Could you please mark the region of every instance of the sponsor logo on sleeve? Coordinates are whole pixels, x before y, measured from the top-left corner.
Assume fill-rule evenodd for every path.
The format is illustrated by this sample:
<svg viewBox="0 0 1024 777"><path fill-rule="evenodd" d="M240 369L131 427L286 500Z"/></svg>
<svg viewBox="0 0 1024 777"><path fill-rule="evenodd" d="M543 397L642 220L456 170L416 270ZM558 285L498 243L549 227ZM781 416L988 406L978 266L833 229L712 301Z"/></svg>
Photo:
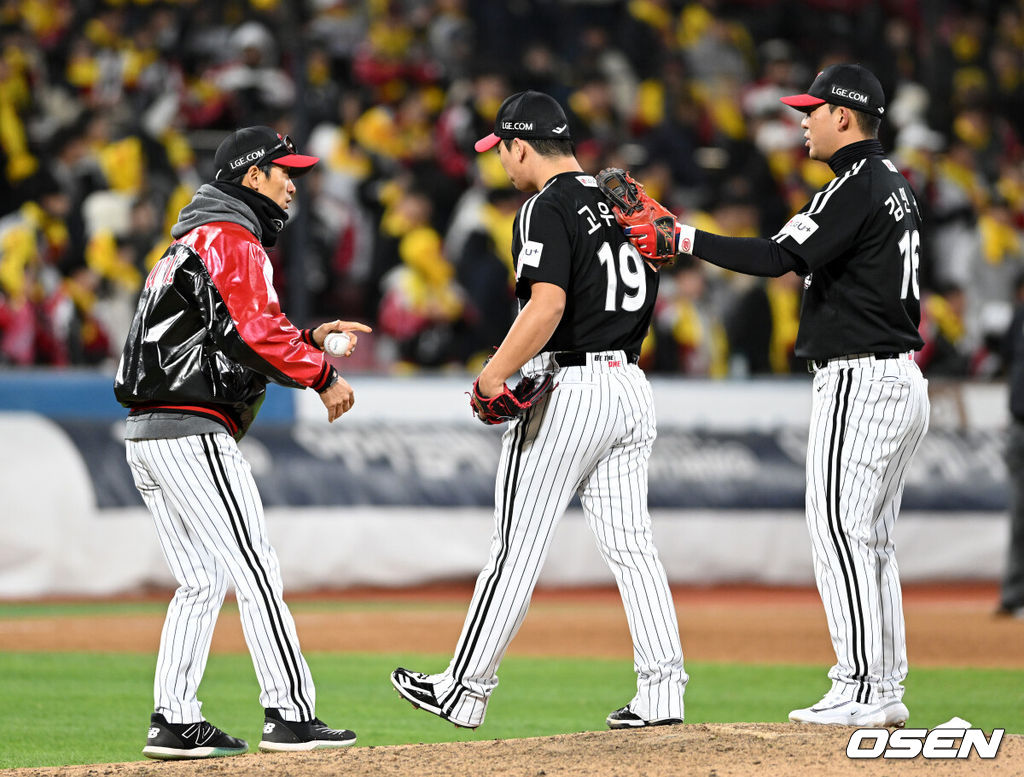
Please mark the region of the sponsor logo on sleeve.
<svg viewBox="0 0 1024 777"><path fill-rule="evenodd" d="M590 175L580 175L575 178L584 186L595 188L597 188L597 182L595 177Z"/></svg>
<svg viewBox="0 0 1024 777"><path fill-rule="evenodd" d="M524 243L518 255L517 263L520 270L525 266L539 267L543 248L543 244L539 242L529 240Z"/></svg>
<svg viewBox="0 0 1024 777"><path fill-rule="evenodd" d="M782 229L779 234L779 238L788 236L795 240L797 243L802 245L808 238L816 232L819 226L814 220L805 214L800 213L792 217Z"/></svg>
<svg viewBox="0 0 1024 777"><path fill-rule="evenodd" d="M885 166L893 173L897 173L899 172L896 166L888 159L883 158L882 161Z"/></svg>

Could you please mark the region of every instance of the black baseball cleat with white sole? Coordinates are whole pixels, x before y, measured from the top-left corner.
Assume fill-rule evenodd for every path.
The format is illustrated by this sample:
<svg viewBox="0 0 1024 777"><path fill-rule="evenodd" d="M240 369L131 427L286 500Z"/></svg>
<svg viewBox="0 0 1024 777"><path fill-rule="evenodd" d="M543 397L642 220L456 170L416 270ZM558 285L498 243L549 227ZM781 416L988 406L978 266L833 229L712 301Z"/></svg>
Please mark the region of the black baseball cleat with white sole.
<svg viewBox="0 0 1024 777"><path fill-rule="evenodd" d="M352 730L330 728L318 718L307 721L296 722L284 720L278 709L268 707L265 711L265 719L262 738L258 746L261 752L288 752L345 747L356 743L356 735Z"/></svg>
<svg viewBox="0 0 1024 777"><path fill-rule="evenodd" d="M655 726L674 725L683 723L683 719L674 717L650 720L645 720L631 711L627 705L609 714L606 720L607 725L612 729L622 729Z"/></svg>
<svg viewBox="0 0 1024 777"><path fill-rule="evenodd" d="M435 694L433 683L428 680L425 674L399 667L391 673L391 682L401 697L410 702L414 707L431 713L449 722L458 727L474 729L477 725L470 725L457 721L444 712Z"/></svg>
<svg viewBox="0 0 1024 777"><path fill-rule="evenodd" d="M179 760L209 758L239 755L248 752L248 743L244 740L230 736L215 726L206 721L184 724L169 723L161 713L152 713L147 738L147 743L142 752L146 757L162 760Z"/></svg>

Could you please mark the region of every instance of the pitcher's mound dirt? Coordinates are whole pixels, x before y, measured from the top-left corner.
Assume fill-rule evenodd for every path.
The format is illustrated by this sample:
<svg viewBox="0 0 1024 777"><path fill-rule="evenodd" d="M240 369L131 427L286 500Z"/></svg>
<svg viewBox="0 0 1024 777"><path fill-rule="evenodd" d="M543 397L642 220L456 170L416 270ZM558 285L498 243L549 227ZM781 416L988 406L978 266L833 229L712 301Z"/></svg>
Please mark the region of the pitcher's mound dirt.
<svg viewBox="0 0 1024 777"><path fill-rule="evenodd" d="M200 774L221 777L246 777L253 775L288 777L598 777L791 777L795 775L881 775L902 774L1005 776L1024 774L1024 736L1004 736L995 760L981 760L975 752L968 761L915 759L910 761L850 760L845 753L853 729L834 726L735 723L682 725L629 731L589 732L531 739L353 748L341 751L268 755L256 754L197 762L135 763L10 770L4 774L21 777L193 777Z"/></svg>

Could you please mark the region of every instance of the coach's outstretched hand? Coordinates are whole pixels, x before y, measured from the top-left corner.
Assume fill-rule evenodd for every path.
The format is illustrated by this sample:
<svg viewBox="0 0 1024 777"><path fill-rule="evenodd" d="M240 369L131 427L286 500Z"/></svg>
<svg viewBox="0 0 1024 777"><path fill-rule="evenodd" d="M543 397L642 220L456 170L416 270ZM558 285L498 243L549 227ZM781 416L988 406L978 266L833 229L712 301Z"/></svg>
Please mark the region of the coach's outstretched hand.
<svg viewBox="0 0 1024 777"><path fill-rule="evenodd" d="M334 320L320 325L313 332L314 344L323 350L325 338L332 332L338 332L347 334L350 340L349 347L345 355L349 357L356 346L358 339L356 332L362 332L369 333L373 331L371 327L359 322L352 321Z"/></svg>

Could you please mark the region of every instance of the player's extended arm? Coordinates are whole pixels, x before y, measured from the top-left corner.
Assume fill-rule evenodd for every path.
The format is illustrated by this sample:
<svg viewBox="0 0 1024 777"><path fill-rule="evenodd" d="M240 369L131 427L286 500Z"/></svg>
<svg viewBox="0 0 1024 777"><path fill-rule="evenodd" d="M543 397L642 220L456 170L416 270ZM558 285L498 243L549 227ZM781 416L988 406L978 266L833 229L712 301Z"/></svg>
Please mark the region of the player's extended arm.
<svg viewBox="0 0 1024 777"><path fill-rule="evenodd" d="M690 240L691 251L679 253L690 253L706 261L731 270L751 275L771 277L781 276L790 271L806 273L806 269L800 259L774 241L762 238L749 238L727 237L694 229L685 225L680 225L680 234L678 245L682 247L688 230L692 233Z"/></svg>
<svg viewBox="0 0 1024 777"><path fill-rule="evenodd" d="M652 198L637 183L634 195L641 203L635 215L627 216L616 205L612 210L630 241L644 258L660 262L671 259L672 246L666 247L667 235L675 234L676 254L691 254L713 264L750 275L764 275L776 277L792 270L807 273L801 259L772 241L761 238L725 238L721 235L703 231L678 222L662 205ZM601 173L623 173L612 168ZM653 214L664 214L653 221L650 216ZM626 182L635 183L629 176L625 175ZM602 187L608 197L613 199L611 193Z"/></svg>
<svg viewBox="0 0 1024 777"><path fill-rule="evenodd" d="M566 295L563 289L551 283L536 282L531 286L531 298L516 318L499 348L483 369L478 380L478 388L483 395L489 397L501 393L506 380L514 374L549 341L560 321L566 304Z"/></svg>

